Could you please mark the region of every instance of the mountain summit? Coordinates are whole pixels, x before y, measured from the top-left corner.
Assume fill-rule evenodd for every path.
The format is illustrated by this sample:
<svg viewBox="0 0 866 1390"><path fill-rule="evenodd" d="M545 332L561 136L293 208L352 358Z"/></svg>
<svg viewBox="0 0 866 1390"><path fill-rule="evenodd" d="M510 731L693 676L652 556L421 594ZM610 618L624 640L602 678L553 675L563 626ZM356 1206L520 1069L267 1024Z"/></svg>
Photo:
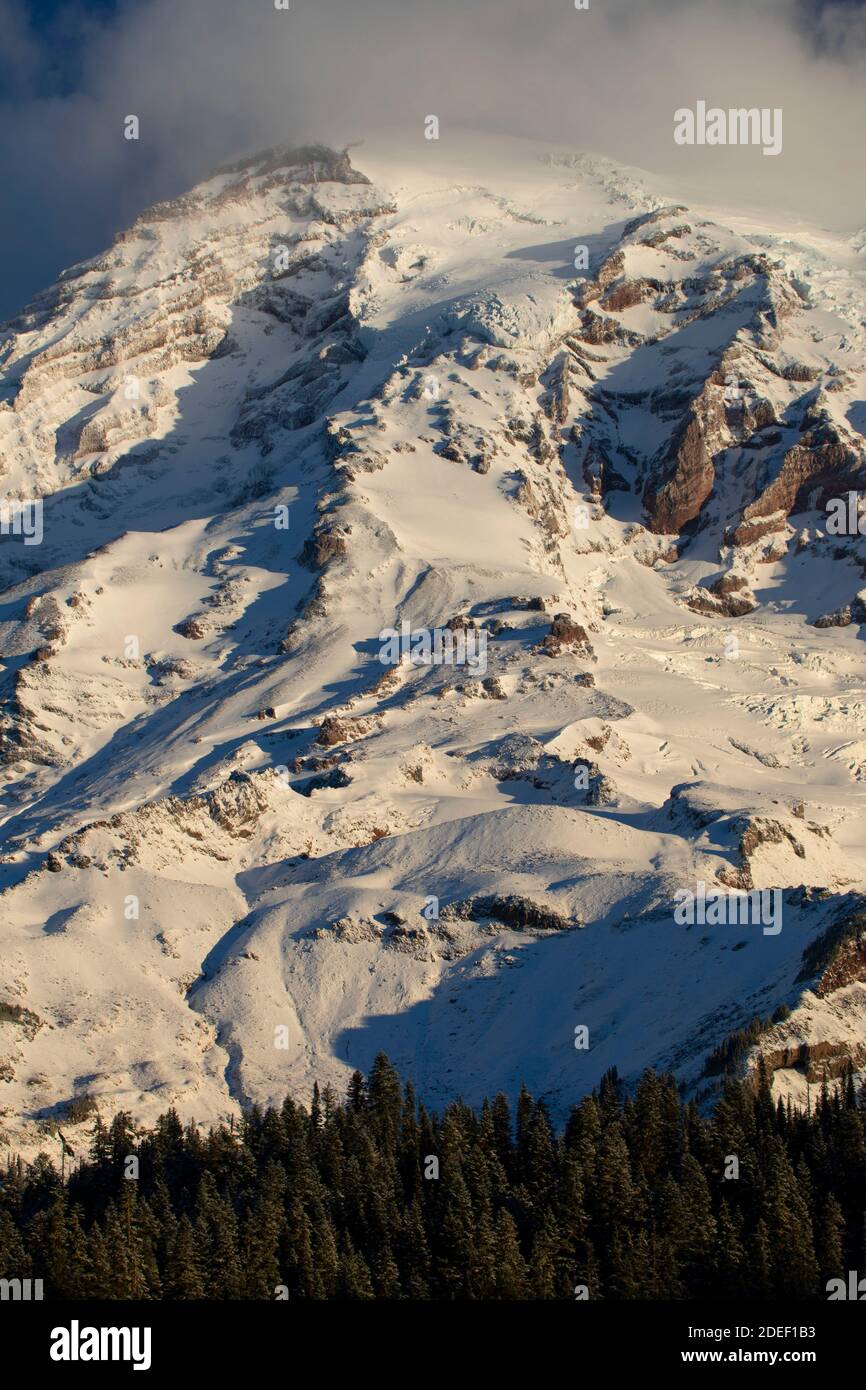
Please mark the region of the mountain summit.
<svg viewBox="0 0 866 1390"><path fill-rule="evenodd" d="M148 210L102 255L72 268L0 331L3 850L0 973L0 1142L30 1152L96 1108L150 1122L169 1105L201 1122L366 1068L381 1049L433 1100L530 1087L557 1111L615 1067L629 1081L648 1065L672 1068L698 1098L763 1057L779 1093L803 1100L810 1085L866 1060L866 875L863 645L866 557L857 504L865 485L866 264L856 240L701 209L598 156L541 152L453 173L433 148L402 168L371 157L368 179L342 151L280 147L224 167L183 197ZM40 540L14 522L38 502Z"/></svg>

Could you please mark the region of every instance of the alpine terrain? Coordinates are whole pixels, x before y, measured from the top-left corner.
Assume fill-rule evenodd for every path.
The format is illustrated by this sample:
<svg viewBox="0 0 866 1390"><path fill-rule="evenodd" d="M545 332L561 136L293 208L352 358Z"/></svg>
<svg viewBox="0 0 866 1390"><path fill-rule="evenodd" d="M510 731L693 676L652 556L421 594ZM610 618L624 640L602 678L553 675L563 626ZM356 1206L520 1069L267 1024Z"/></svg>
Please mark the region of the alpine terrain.
<svg viewBox="0 0 866 1390"><path fill-rule="evenodd" d="M857 506L866 489L866 239L699 205L683 190L596 156L479 140L474 164L423 140L411 161L374 151L279 147L222 168L184 196L149 209L99 257L75 266L0 330L2 899L0 921L0 1146L30 1156L98 1111L150 1124L168 1107L205 1124L366 1069L382 1050L431 1103L529 1087L558 1115L614 1067L629 1084L648 1066L674 1070L686 1096L708 1101L730 1073L754 1074L762 1057L777 1094L806 1105L811 1087L866 1065L866 549Z"/></svg>

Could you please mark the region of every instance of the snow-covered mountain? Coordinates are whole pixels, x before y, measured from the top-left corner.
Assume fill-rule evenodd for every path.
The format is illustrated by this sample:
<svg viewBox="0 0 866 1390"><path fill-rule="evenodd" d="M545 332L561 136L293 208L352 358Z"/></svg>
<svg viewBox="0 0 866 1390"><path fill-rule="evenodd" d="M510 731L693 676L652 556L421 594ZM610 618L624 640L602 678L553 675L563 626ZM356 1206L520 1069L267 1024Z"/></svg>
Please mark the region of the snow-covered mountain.
<svg viewBox="0 0 866 1390"><path fill-rule="evenodd" d="M409 164L327 150L278 148L224 168L184 197L149 210L100 257L75 267L0 331L3 856L0 970L0 1142L25 1152L45 1147L56 1123L123 1109L148 1122L169 1105L199 1122L363 1069L382 1048L431 1101L529 1085L558 1111L615 1066L629 1080L647 1065L675 1068L689 1094L710 1095L726 1067L752 1067L763 1052L780 1092L795 1095L848 1062L866 1067L866 691L860 621L866 620L866 543L856 529L856 494L866 488L866 263L862 240L695 207L647 176L591 156L520 150L457 169L433 141ZM683 920L676 906L702 886L737 923ZM37 498L41 536L14 524Z"/></svg>

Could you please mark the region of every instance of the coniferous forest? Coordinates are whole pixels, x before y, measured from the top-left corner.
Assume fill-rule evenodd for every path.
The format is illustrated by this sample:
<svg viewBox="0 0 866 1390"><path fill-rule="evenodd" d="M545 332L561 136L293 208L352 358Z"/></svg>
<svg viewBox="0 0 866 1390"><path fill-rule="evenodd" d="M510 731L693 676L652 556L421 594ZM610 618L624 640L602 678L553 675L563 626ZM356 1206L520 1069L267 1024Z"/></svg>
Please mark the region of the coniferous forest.
<svg viewBox="0 0 866 1390"><path fill-rule="evenodd" d="M137 1134L122 1113L107 1127L96 1117L88 1155L65 1180L49 1158L9 1165L0 1182L0 1278L43 1278L45 1298L187 1300L313 1299L514 1300L827 1299L826 1281L866 1267L866 1106L849 1073L831 1095L824 1088L807 1114L773 1103L765 1075L752 1085L730 1080L710 1115L682 1103L673 1077L647 1072L630 1096L613 1074L572 1109L564 1129L556 1131L544 1107L524 1089L513 1110L501 1094L476 1111L457 1101L438 1116L425 1109L382 1054L366 1079L355 1072L345 1098L316 1089L309 1109L288 1097L279 1109L249 1109L239 1126L202 1132L170 1111L147 1133Z"/></svg>

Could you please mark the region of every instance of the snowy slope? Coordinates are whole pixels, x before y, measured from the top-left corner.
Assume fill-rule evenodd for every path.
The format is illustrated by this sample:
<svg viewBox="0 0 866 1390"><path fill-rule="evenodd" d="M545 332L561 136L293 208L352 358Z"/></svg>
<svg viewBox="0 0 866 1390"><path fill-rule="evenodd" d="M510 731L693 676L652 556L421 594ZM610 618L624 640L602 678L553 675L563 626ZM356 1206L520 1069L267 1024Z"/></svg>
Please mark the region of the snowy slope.
<svg viewBox="0 0 866 1390"><path fill-rule="evenodd" d="M866 961L856 920L866 882L864 822L863 538L829 533L826 502L863 487L866 266L858 240L691 206L649 177L597 157L481 143L473 166L431 148L427 162L373 149L358 164L323 148L274 150L223 169L179 201L150 210L101 257L74 268L0 332L0 441L5 499L42 499L43 544L2 536L2 939L0 958L0 1140L17 1149L41 1148L75 1096L147 1121L171 1103L198 1121L365 1067L381 1047L434 1098L530 1084L560 1108L615 1066L628 1078L649 1064L674 1067L695 1094L719 1084L712 1051L757 1015L765 1024L736 1055L744 1067L762 1050L790 1094L866 1055ZM701 882L729 893L784 890L783 928L677 924L674 895ZM383 634L402 625L486 641L484 668L382 663Z"/></svg>

